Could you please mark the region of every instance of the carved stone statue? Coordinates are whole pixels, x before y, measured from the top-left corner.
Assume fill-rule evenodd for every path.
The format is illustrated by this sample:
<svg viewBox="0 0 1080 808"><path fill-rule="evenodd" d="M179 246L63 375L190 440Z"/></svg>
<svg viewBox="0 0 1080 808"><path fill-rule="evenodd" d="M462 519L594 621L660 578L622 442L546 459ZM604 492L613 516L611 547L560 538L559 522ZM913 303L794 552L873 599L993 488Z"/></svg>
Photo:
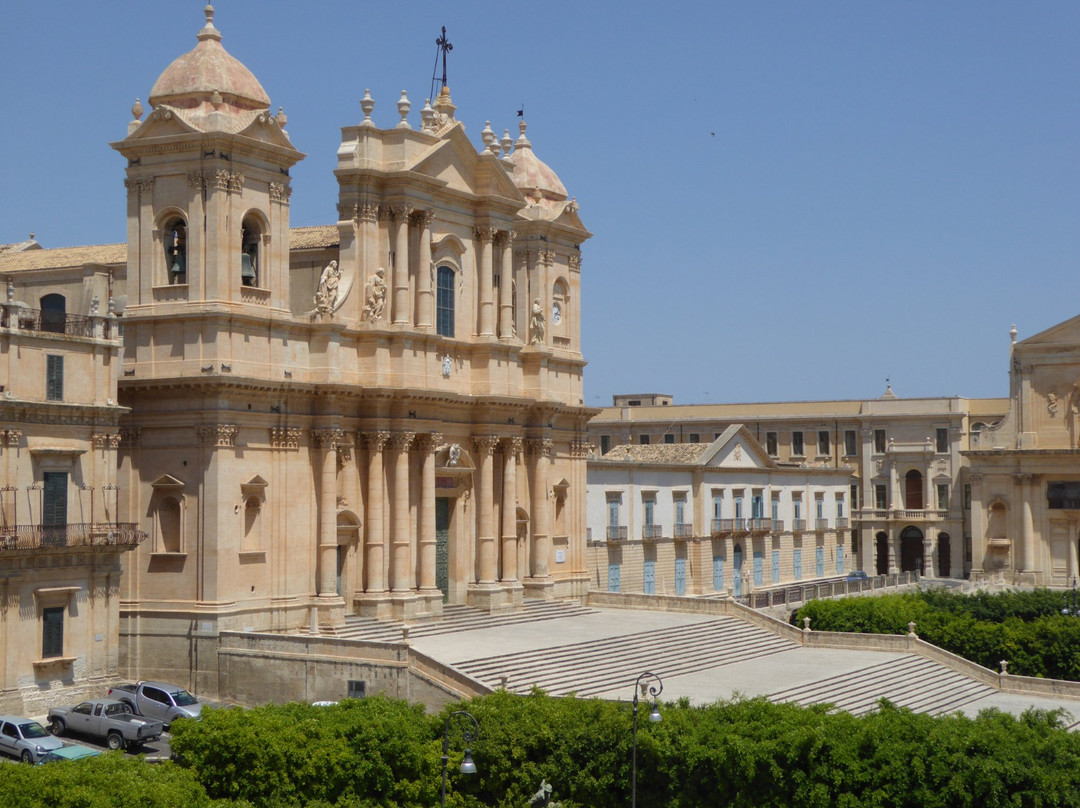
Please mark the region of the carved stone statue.
<svg viewBox="0 0 1080 808"><path fill-rule="evenodd" d="M373 321L382 319L384 310L386 293L385 272L384 268L379 267L369 280L366 293L364 311L365 320Z"/></svg>
<svg viewBox="0 0 1080 808"><path fill-rule="evenodd" d="M551 803L552 787L545 779L542 779L540 787L536 793L531 797L529 805L533 807L559 808L560 803Z"/></svg>
<svg viewBox="0 0 1080 808"><path fill-rule="evenodd" d="M531 344L544 344L545 340L545 317L544 310L539 297L534 300L532 307L531 324Z"/></svg>
<svg viewBox="0 0 1080 808"><path fill-rule="evenodd" d="M338 301L338 291L341 275L341 271L336 260L331 260L321 274L317 291L314 297L317 312L323 313L332 313Z"/></svg>

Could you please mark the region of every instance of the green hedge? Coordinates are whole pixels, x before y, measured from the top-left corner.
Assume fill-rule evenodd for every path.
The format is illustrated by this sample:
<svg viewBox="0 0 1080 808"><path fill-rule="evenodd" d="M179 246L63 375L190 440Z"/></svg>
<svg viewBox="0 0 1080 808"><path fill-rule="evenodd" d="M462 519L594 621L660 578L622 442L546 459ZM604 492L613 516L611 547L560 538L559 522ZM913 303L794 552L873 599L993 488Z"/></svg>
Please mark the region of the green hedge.
<svg viewBox="0 0 1080 808"><path fill-rule="evenodd" d="M965 595L937 590L889 595L810 601L792 616L792 623L801 627L803 617L811 617L811 629L826 631L896 634L907 633L909 622L916 622L916 633L925 640L993 670L999 670L999 660L1007 660L1012 674L1080 681L1080 619L1061 616L1062 598L1060 592L1040 589L1029 592Z"/></svg>
<svg viewBox="0 0 1080 808"><path fill-rule="evenodd" d="M207 711L202 720L177 722L173 739L177 762L154 766L112 754L89 760L38 767L0 764L0 807L124 808L221 808L226 805L247 808L406 808L438 805L444 721L453 709L468 709L478 720L481 732L472 747L477 775L458 774L464 747L458 724L453 724L447 804L459 808L523 808L543 777L565 808L623 808L630 803L631 709L627 703L499 693L450 707L435 717L400 702L375 697L328 707L289 705ZM694 707L685 702L662 704L663 722L639 724L638 797L639 805L691 808L720 805L742 808L925 808L1031 806L1080 808L1080 735L1064 731L1057 715L1033 711L1019 718L989 710L977 718L920 716L887 704L864 718L756 699Z"/></svg>

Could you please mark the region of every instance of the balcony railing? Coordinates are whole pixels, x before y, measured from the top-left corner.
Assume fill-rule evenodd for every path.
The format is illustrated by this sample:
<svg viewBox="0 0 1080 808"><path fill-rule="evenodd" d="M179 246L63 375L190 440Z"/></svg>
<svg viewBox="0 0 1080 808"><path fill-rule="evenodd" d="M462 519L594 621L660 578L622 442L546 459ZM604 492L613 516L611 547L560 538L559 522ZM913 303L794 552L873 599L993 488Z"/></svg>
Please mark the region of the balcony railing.
<svg viewBox="0 0 1080 808"><path fill-rule="evenodd" d="M711 520L712 526L711 532L715 535L726 535L731 533L733 528L732 519L717 519L715 518Z"/></svg>
<svg viewBox="0 0 1080 808"><path fill-rule="evenodd" d="M663 538L663 527L660 525L644 525L642 528L642 536L643 540L657 540Z"/></svg>
<svg viewBox="0 0 1080 808"><path fill-rule="evenodd" d="M675 523L674 528L674 537L677 539L685 539L692 538L693 534L693 526L689 523Z"/></svg>
<svg viewBox="0 0 1080 808"><path fill-rule="evenodd" d="M849 526L849 519L846 517L838 517L836 520L836 529L847 529Z"/></svg>
<svg viewBox="0 0 1080 808"><path fill-rule="evenodd" d="M625 541L628 537L628 530L627 526L609 525L607 528L607 541Z"/></svg>
<svg viewBox="0 0 1080 808"><path fill-rule="evenodd" d="M804 532L806 529L806 519L794 519L792 522L792 532L798 533L799 532Z"/></svg>
<svg viewBox="0 0 1080 808"><path fill-rule="evenodd" d="M732 532L738 534L744 534L749 532L749 523L751 520L739 517L732 520Z"/></svg>
<svg viewBox="0 0 1080 808"><path fill-rule="evenodd" d="M755 533L766 533L772 531L772 520L764 518L752 518L747 520L750 532Z"/></svg>
<svg viewBox="0 0 1080 808"><path fill-rule="evenodd" d="M784 530L784 521L779 519L774 519L770 521L772 522L771 531L774 533L782 533Z"/></svg>
<svg viewBox="0 0 1080 808"><path fill-rule="evenodd" d="M828 519L826 518L817 518L815 521L815 531L824 531L829 528Z"/></svg>
<svg viewBox="0 0 1080 808"><path fill-rule="evenodd" d="M67 314L5 305L0 307L0 327L45 333L51 333L77 337L112 339L110 320L103 317L93 317ZM100 326L100 330L95 333L95 319Z"/></svg>
<svg viewBox="0 0 1080 808"><path fill-rule="evenodd" d="M948 509L898 509L864 508L859 513L859 518L863 520L887 520L920 521L943 520L948 517Z"/></svg>
<svg viewBox="0 0 1080 808"><path fill-rule="evenodd" d="M137 529L136 523L77 523L57 526L43 525L20 525L0 527L0 551L33 550L52 550L89 547L115 547L126 548L135 547L146 538L146 533Z"/></svg>

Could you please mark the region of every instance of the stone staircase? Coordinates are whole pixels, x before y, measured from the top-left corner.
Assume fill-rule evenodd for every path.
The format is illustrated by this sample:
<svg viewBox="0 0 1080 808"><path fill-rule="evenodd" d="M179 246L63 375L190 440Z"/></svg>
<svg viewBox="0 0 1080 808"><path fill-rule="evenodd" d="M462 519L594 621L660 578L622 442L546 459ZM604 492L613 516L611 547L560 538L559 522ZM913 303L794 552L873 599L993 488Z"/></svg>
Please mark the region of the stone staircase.
<svg viewBox="0 0 1080 808"><path fill-rule="evenodd" d="M582 697L598 695L623 686L646 670L660 670L665 678L693 673L794 649L798 644L730 616L705 622L548 648L475 659L454 664L458 670L493 688L503 687L514 693L527 693L535 686L552 695L575 694Z"/></svg>
<svg viewBox="0 0 1080 808"><path fill-rule="evenodd" d="M909 708L915 712L938 715L954 711L997 692L994 688L931 660L915 655L905 655L899 659L895 659L770 694L769 699L776 702L795 702L803 705L829 703L837 709L860 715L875 709L881 699L885 698L899 706Z"/></svg>
<svg viewBox="0 0 1080 808"><path fill-rule="evenodd" d="M597 612L573 602L547 601L526 599L521 610L493 613L462 605L445 605L442 620L408 624L410 639L480 629L554 620ZM347 616L344 625L329 629L322 627L319 632L325 636L374 642L397 642L402 640L405 623L400 621L388 621L355 616ZM309 627L302 627L298 633L310 634Z"/></svg>

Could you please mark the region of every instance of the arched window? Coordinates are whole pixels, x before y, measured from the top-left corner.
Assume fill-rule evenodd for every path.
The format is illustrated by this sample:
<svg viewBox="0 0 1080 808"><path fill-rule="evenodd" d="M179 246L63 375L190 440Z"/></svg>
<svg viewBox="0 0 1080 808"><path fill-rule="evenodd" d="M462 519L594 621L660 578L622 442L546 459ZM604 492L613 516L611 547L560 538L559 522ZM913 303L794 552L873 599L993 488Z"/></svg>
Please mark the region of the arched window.
<svg viewBox="0 0 1080 808"><path fill-rule="evenodd" d="M244 512L244 549L249 550L258 549L262 547L261 532L261 500L256 496L251 496L245 501Z"/></svg>
<svg viewBox="0 0 1080 808"><path fill-rule="evenodd" d="M186 244L187 232L185 222L179 217L175 217L166 224L163 233L163 243L167 280L169 284L187 284L186 265Z"/></svg>
<svg viewBox="0 0 1080 808"><path fill-rule="evenodd" d="M160 502L157 509L157 523L160 540L160 551L168 553L181 553L181 511L179 501L173 497L165 497Z"/></svg>
<svg viewBox="0 0 1080 808"><path fill-rule="evenodd" d="M455 337L455 271L449 266L439 266L437 270L436 311L436 331L438 335L448 337Z"/></svg>
<svg viewBox="0 0 1080 808"><path fill-rule="evenodd" d="M905 498L906 508L910 510L916 510L924 508L923 476L919 471L914 469L907 472L905 479Z"/></svg>
<svg viewBox="0 0 1080 808"><path fill-rule="evenodd" d="M243 219L241 234L241 281L244 286L255 287L259 286L262 232L262 226L256 217L249 215Z"/></svg>
<svg viewBox="0 0 1080 808"><path fill-rule="evenodd" d="M554 284L552 293L551 324L553 335L563 335L567 333L569 297L567 287L564 281L560 280Z"/></svg>
<svg viewBox="0 0 1080 808"><path fill-rule="evenodd" d="M41 331L64 334L66 322L66 300L64 295L54 293L45 295L40 299L41 321Z"/></svg>

